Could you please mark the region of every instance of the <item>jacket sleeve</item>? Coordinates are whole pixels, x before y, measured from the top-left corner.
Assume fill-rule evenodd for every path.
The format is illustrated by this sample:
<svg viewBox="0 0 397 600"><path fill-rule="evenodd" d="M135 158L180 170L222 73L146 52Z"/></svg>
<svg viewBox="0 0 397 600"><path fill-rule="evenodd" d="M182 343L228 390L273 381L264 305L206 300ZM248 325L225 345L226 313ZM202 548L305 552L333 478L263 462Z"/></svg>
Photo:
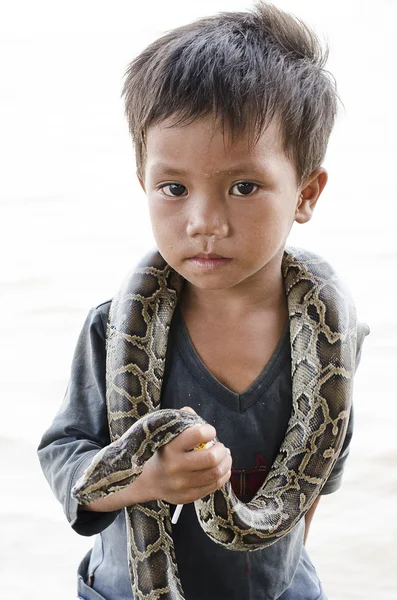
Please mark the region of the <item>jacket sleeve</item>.
<svg viewBox="0 0 397 600"><path fill-rule="evenodd" d="M348 457L350 449L350 445L353 433L354 423L354 412L352 407L347 430L341 452L329 477L321 492L321 495L326 495L335 492L341 486L343 473L346 461ZM361 358L362 346L365 338L369 333L369 327L364 323L358 323L357 334L356 371Z"/></svg>
<svg viewBox="0 0 397 600"><path fill-rule="evenodd" d="M62 505L66 516L73 529L83 535L93 535L104 529L113 522L119 512L101 513L82 510L70 494L72 488L99 450L110 443L107 419L105 392L105 365L106 361L105 336L106 320L110 302L90 311L78 340L72 363L70 380L64 400L52 423L43 436L38 449L38 454L42 469L56 497Z"/></svg>

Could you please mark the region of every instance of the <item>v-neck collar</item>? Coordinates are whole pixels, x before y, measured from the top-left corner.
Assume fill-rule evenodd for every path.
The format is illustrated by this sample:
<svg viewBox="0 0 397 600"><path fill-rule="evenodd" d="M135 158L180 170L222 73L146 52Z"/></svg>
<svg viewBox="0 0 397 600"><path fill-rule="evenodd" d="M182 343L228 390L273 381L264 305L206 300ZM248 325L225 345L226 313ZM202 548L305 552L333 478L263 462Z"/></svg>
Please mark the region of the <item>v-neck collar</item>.
<svg viewBox="0 0 397 600"><path fill-rule="evenodd" d="M180 309L177 308L174 315L171 334L181 356L192 374L196 379L206 390L210 394L230 409L240 412L245 411L264 395L280 371L284 364L290 357L289 324L288 321L273 354L259 375L247 389L241 394L232 391L218 380L208 369L199 356L193 345Z"/></svg>

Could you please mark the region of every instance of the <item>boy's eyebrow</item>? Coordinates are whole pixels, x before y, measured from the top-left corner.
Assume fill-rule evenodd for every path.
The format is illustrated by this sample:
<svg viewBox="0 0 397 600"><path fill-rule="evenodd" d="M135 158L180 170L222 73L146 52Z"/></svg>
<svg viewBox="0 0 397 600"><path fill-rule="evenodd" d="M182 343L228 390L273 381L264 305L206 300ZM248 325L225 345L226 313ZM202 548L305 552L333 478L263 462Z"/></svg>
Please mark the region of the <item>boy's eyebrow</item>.
<svg viewBox="0 0 397 600"><path fill-rule="evenodd" d="M168 164L157 162L152 166L151 171L155 173L159 173L169 175L171 176L186 175L187 173L188 172L182 169L176 169L167 165Z"/></svg>
<svg viewBox="0 0 397 600"><path fill-rule="evenodd" d="M227 169L217 170L212 174L219 174L238 175L250 172L250 173L259 171L258 166L251 163L246 163ZM158 162L152 166L151 171L156 174L159 173L166 175L172 176L187 175L188 171L181 169L174 168L164 163ZM262 173L265 169L264 165L260 170Z"/></svg>

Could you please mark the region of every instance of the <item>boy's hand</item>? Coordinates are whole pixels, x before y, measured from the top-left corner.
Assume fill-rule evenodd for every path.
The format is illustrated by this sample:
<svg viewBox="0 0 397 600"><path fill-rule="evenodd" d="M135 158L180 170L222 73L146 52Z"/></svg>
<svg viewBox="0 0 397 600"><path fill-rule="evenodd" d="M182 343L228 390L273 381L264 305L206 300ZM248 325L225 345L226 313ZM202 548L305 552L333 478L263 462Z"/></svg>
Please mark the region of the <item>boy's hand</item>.
<svg viewBox="0 0 397 600"><path fill-rule="evenodd" d="M207 495L223 486L231 476L231 466L232 462L230 452L223 444L218 442L206 449L192 451L195 447L212 441L216 436L216 431L210 424L190 427L157 451L146 463L140 476L131 484L124 489L80 508L87 511L104 512L115 511L130 505L155 500L164 500L174 504L184 504L192 502ZM194 412L190 407L181 409L185 411Z"/></svg>
<svg viewBox="0 0 397 600"><path fill-rule="evenodd" d="M192 502L222 487L230 479L232 462L230 452L222 443L218 442L208 448L197 451L192 451L195 447L213 440L216 436L216 432L212 425L195 425L187 429L170 442L158 450L146 464L140 478L145 480L154 499L161 499L174 504L184 504Z"/></svg>

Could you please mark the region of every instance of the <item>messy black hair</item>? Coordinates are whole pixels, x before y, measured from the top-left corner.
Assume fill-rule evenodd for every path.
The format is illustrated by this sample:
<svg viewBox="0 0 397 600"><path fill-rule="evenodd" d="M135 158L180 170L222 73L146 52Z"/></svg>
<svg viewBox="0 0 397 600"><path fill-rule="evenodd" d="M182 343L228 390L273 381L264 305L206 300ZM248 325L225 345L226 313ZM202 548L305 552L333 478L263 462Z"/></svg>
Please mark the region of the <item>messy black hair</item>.
<svg viewBox="0 0 397 600"><path fill-rule="evenodd" d="M201 19L190 24L176 28L154 42L135 59L127 69L123 91L127 119L135 147L138 172L144 174L146 147L145 140L148 127L171 118L174 125L188 124L199 118L211 115L230 131L233 137L241 133L248 133L251 140L256 141L273 118L277 118L281 127L285 152L295 164L298 176L302 180L321 165L336 115L337 95L334 80L324 68L329 51L323 49L316 35L302 21L270 4L259 2L251 12L227 12Z"/></svg>

